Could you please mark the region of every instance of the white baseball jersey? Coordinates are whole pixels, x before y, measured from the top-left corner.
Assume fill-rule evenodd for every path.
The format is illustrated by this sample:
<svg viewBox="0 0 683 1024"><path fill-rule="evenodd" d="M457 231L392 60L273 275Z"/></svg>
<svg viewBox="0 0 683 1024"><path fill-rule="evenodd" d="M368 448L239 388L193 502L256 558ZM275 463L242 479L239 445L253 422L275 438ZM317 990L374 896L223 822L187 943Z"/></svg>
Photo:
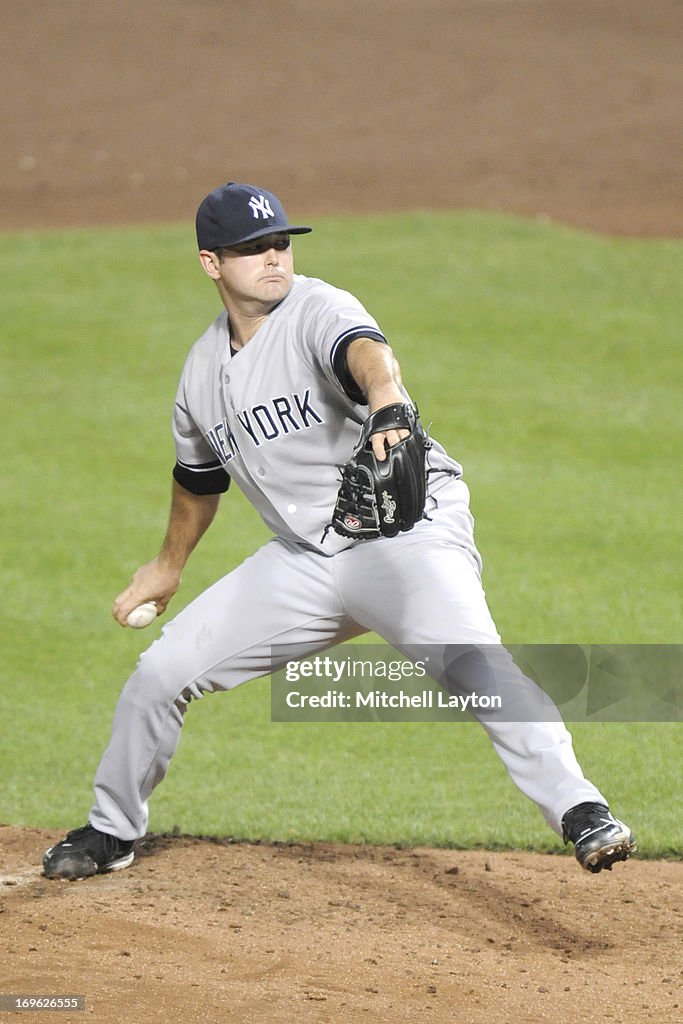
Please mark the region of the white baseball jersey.
<svg viewBox="0 0 683 1024"><path fill-rule="evenodd" d="M175 403L174 426L177 460L175 479L194 493L223 491L233 479L275 534L285 539L313 546L329 556L357 541L330 533L322 544L323 527L330 521L340 481L339 467L348 460L368 413L364 398L343 368L345 349L354 338L366 337L386 342L377 323L354 296L317 279L295 275L292 290L240 351L231 352L227 314L224 310L190 351L182 374ZM429 455L429 466L461 476L461 468L436 442ZM432 495L448 477L437 473L430 475Z"/></svg>

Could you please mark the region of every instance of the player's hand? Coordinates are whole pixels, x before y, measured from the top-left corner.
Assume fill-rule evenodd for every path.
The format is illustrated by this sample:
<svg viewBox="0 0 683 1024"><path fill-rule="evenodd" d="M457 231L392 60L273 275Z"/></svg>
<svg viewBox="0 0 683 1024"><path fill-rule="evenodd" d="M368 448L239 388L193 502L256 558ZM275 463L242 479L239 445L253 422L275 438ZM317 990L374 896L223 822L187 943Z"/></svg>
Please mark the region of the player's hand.
<svg viewBox="0 0 683 1024"><path fill-rule="evenodd" d="M371 438L371 443L376 459L381 462L385 461L387 449L392 447L410 435L408 430L401 429L373 434ZM406 399L395 384L389 387L375 390L372 395L372 400L369 404L369 413L374 413L380 408L393 404L402 404Z"/></svg>
<svg viewBox="0 0 683 1024"><path fill-rule="evenodd" d="M392 430L390 431L376 434L371 437L371 442L374 453L379 462L385 461L387 449L394 446L409 435L409 431L405 430Z"/></svg>
<svg viewBox="0 0 683 1024"><path fill-rule="evenodd" d="M113 616L121 626L127 626L127 617L133 609L147 602L155 602L159 615L163 613L171 599L178 589L181 581L180 572L162 563L157 558L137 569L129 586L115 599L112 609Z"/></svg>

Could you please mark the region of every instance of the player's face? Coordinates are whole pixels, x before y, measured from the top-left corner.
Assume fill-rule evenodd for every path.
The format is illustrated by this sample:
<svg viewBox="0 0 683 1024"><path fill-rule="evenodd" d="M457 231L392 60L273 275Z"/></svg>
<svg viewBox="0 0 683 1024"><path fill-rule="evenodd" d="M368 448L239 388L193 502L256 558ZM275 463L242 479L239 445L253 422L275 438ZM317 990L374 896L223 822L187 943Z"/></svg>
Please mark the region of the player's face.
<svg viewBox="0 0 683 1024"><path fill-rule="evenodd" d="M268 235L222 251L222 257L215 262L218 278L230 300L239 304L256 304L273 309L291 290L293 279L293 256L289 235L285 232Z"/></svg>

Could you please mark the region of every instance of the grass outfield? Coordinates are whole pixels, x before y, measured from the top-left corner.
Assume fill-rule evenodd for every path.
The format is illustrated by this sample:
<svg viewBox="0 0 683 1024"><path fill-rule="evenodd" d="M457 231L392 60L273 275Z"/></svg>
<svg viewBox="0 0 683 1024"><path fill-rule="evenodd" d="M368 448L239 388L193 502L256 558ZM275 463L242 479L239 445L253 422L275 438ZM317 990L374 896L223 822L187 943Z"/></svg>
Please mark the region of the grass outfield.
<svg viewBox="0 0 683 1024"><path fill-rule="evenodd" d="M488 215L428 214L318 221L314 235L297 241L297 268L353 290L377 317L398 353L407 385L436 437L465 464L490 603L503 638L510 643L668 643L681 641L680 563L681 307L683 244L604 239L549 224ZM0 578L5 598L0 693L2 722L0 821L38 826L73 827L88 815L91 778L107 736L115 699L140 650L160 631L120 631L110 621L110 601L140 562L154 556L165 528L173 451L169 428L172 399L186 350L218 311L217 296L196 263L191 227L10 234L0 236L4 466L1 504L4 550ZM559 844L508 779L478 725L271 725L267 679L232 694L210 698L193 707L168 779L153 797L151 828L263 838L558 848ZM635 826L645 854L683 854L683 834L672 813L681 771L681 724L585 724L572 727L583 767ZM176 609L251 551L268 533L235 491L188 567Z"/></svg>

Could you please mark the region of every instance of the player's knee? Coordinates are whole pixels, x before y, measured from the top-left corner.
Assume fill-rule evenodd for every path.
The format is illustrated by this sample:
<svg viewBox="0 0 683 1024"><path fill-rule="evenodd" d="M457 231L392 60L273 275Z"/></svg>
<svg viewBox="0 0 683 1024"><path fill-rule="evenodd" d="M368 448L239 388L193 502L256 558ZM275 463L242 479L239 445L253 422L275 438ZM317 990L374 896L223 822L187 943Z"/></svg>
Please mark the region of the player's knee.
<svg viewBox="0 0 683 1024"><path fill-rule="evenodd" d="M164 644L157 641L141 657L135 670L123 690L122 699L146 709L153 714L155 709L161 712L174 706L176 710L182 717L191 701L200 699L206 693L214 691L215 687L212 681L205 676L196 674L196 667L190 664L186 664L184 659L173 654Z"/></svg>
<svg viewBox="0 0 683 1024"><path fill-rule="evenodd" d="M122 694L123 698L136 704L140 704L148 708L157 707L170 707L184 692L192 687L194 680L188 680L188 674L180 659L173 658L163 650L163 645L154 644L140 658L135 670L127 682Z"/></svg>

